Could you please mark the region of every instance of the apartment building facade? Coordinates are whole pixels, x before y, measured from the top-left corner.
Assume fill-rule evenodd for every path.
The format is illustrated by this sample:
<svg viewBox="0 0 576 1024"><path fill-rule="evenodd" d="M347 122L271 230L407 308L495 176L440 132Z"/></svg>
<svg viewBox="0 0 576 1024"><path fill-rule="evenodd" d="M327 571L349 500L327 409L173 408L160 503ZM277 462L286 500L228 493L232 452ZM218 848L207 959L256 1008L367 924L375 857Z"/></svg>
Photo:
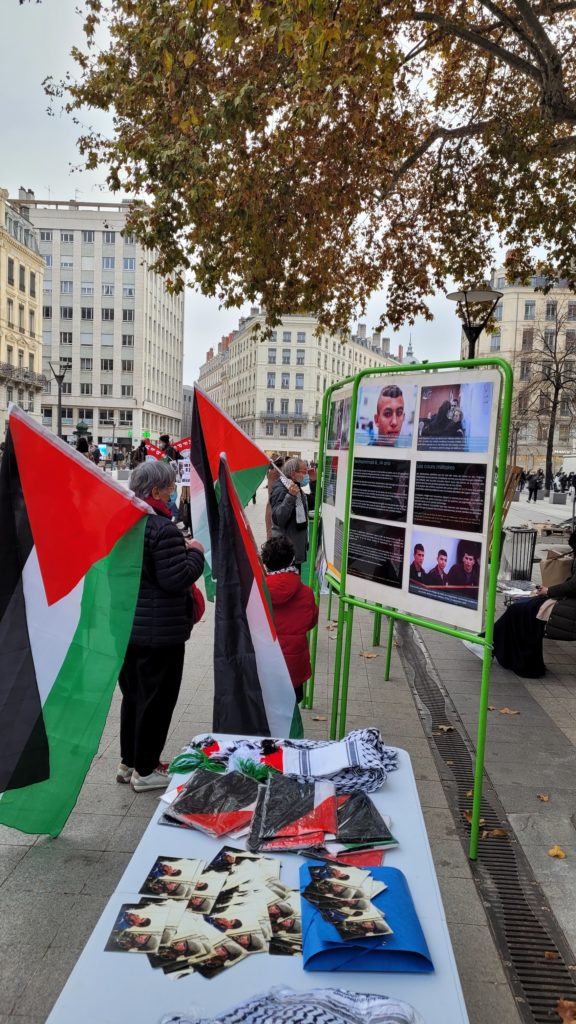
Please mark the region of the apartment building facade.
<svg viewBox="0 0 576 1024"><path fill-rule="evenodd" d="M43 371L49 382L42 401L42 423L56 431L58 390L49 365L66 373L62 387L62 434L71 441L79 424L85 425L96 442L112 441L127 448L147 432L153 441L163 433L180 436L182 409L182 375L184 332L184 297L167 294L162 278L148 269L149 255L125 230L127 203L93 203L36 200L33 193L21 190L16 206L27 211L35 230L39 251L44 263L42 310Z"/></svg>
<svg viewBox="0 0 576 1024"><path fill-rule="evenodd" d="M17 404L39 421L41 414L41 398L46 384L42 371L42 325L41 312L44 265L31 222L8 199L8 191L0 188L0 440L4 440L8 419L8 406L11 401Z"/></svg>
<svg viewBox="0 0 576 1024"><path fill-rule="evenodd" d="M404 359L403 350L396 357L390 354L389 341L378 332L368 336L364 325L359 325L357 334L344 343L340 337L327 334L316 335L317 322L314 317L302 315L286 315L269 338L263 340L253 327L264 324L264 314L254 307L249 316L241 319L237 331L222 339L216 352L210 350L199 374L198 383L242 428L265 451L298 454L309 461L317 457L323 395L327 387L338 380L367 368L389 365L401 366Z"/></svg>
<svg viewBox="0 0 576 1024"><path fill-rule="evenodd" d="M560 373L566 381L576 380L576 294L559 282L546 294L536 290L547 282L542 278L534 277L529 286L507 285L503 270L499 269L492 275L492 286L503 293L496 309L497 330L493 333L482 332L476 352L479 356L498 355L507 360L514 370L514 394L510 438L510 459L527 470L545 468L546 447L550 425L549 391L543 383L542 365L548 357L547 351L555 348L558 354L555 358ZM563 457L574 452L576 445L576 387L572 383L561 394L555 431L553 457L555 470L562 466ZM462 356L466 358L468 342L462 339ZM570 359L574 351L574 364Z"/></svg>

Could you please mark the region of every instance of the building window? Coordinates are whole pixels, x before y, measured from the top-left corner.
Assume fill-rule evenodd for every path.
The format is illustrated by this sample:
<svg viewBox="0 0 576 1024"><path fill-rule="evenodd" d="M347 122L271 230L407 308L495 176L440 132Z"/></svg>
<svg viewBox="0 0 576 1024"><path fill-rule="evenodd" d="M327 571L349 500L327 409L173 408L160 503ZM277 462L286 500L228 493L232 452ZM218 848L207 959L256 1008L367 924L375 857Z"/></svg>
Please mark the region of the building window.
<svg viewBox="0 0 576 1024"><path fill-rule="evenodd" d="M268 372L267 375L267 387L270 388L275 388L276 375L275 372Z"/></svg>
<svg viewBox="0 0 576 1024"><path fill-rule="evenodd" d="M289 389L290 385L290 374L283 372L281 376L281 385L282 389Z"/></svg>
<svg viewBox="0 0 576 1024"><path fill-rule="evenodd" d="M546 329L544 332L544 344L548 351L555 350L556 346L556 333L554 329Z"/></svg>
<svg viewBox="0 0 576 1024"><path fill-rule="evenodd" d="M26 289L26 269L24 265L19 265L19 290L24 293Z"/></svg>
<svg viewBox="0 0 576 1024"><path fill-rule="evenodd" d="M60 263L61 269L73 269L73 262L72 258L68 257L62 257Z"/></svg>
<svg viewBox="0 0 576 1024"><path fill-rule="evenodd" d="M568 442L570 439L570 424L559 424L559 440L562 442Z"/></svg>
<svg viewBox="0 0 576 1024"><path fill-rule="evenodd" d="M283 365L289 365L290 363L290 350L288 349L283 349L282 354L282 361Z"/></svg>
<svg viewBox="0 0 576 1024"><path fill-rule="evenodd" d="M101 308L101 317L102 321L106 321L110 322L114 320L114 308L106 307Z"/></svg>
<svg viewBox="0 0 576 1024"><path fill-rule="evenodd" d="M80 370L93 370L93 361L92 357L82 357L80 360Z"/></svg>
<svg viewBox="0 0 576 1024"><path fill-rule="evenodd" d="M303 399L296 399L295 402L295 413L298 415L303 415Z"/></svg>
<svg viewBox="0 0 576 1024"><path fill-rule="evenodd" d="M7 386L6 389L6 400L7 404L12 402L13 400L13 390L12 386Z"/></svg>
<svg viewBox="0 0 576 1024"><path fill-rule="evenodd" d="M122 309L122 318L123 322L134 322L134 309Z"/></svg>
<svg viewBox="0 0 576 1024"><path fill-rule="evenodd" d="M296 360L297 364L303 366L305 363L305 350L297 350L297 356Z"/></svg>
<svg viewBox="0 0 576 1024"><path fill-rule="evenodd" d="M29 281L29 289L31 297L36 297L36 275L34 272L30 272Z"/></svg>
<svg viewBox="0 0 576 1024"><path fill-rule="evenodd" d="M92 321L94 318L94 307L81 307L81 319L87 321Z"/></svg>
<svg viewBox="0 0 576 1024"><path fill-rule="evenodd" d="M533 345L533 341L534 333L533 329L524 329L522 335L522 352L528 352L532 351Z"/></svg>
<svg viewBox="0 0 576 1024"><path fill-rule="evenodd" d="M30 353L29 352L28 363L28 367L29 371L33 372L34 370L34 354Z"/></svg>
<svg viewBox="0 0 576 1024"><path fill-rule="evenodd" d="M134 336L131 334L122 334L122 346L127 347L134 347Z"/></svg>
<svg viewBox="0 0 576 1024"><path fill-rule="evenodd" d="M123 259L123 267L124 271L134 271L136 268L136 259L132 257Z"/></svg>
<svg viewBox="0 0 576 1024"><path fill-rule="evenodd" d="M135 285L123 285L123 297L135 298Z"/></svg>
<svg viewBox="0 0 576 1024"><path fill-rule="evenodd" d="M273 365L277 364L276 363L276 349L270 348L268 350L268 364Z"/></svg>
<svg viewBox="0 0 576 1024"><path fill-rule="evenodd" d="M265 428L266 437L267 436L273 436L274 434L274 425L271 423L266 423Z"/></svg>
<svg viewBox="0 0 576 1024"><path fill-rule="evenodd" d="M297 373L296 376L296 389L304 389L304 374L302 373Z"/></svg>
<svg viewBox="0 0 576 1024"><path fill-rule="evenodd" d="M289 410L289 400L287 399L281 399L281 414L288 414Z"/></svg>
<svg viewBox="0 0 576 1024"><path fill-rule="evenodd" d="M80 384L80 394L85 396L92 395L92 383L84 383L84 382Z"/></svg>
<svg viewBox="0 0 576 1024"><path fill-rule="evenodd" d="M47 268L51 268L53 264L53 259L52 255L45 255L44 258L45 265Z"/></svg>
<svg viewBox="0 0 576 1024"><path fill-rule="evenodd" d="M295 424L294 427L294 437L296 437L300 438L302 435L302 428L301 424Z"/></svg>
<svg viewBox="0 0 576 1024"><path fill-rule="evenodd" d="M113 359L109 358L101 358L101 371L113 371Z"/></svg>
<svg viewBox="0 0 576 1024"><path fill-rule="evenodd" d="M121 393L122 397L133 397L133 385L121 385Z"/></svg>
<svg viewBox="0 0 576 1024"><path fill-rule="evenodd" d="M287 437L288 435L288 431L287 424L283 423L281 425L280 423L279 433L281 437Z"/></svg>
<svg viewBox="0 0 576 1024"><path fill-rule="evenodd" d="M60 236L61 243L73 243L74 235L73 231L61 231ZM87 233L83 232L83 237L85 233L86 234L93 234L93 232L89 232Z"/></svg>
<svg viewBox="0 0 576 1024"><path fill-rule="evenodd" d="M18 311L18 326L20 333L24 333L25 329L24 324L24 314L25 308L23 304L19 304Z"/></svg>
<svg viewBox="0 0 576 1024"><path fill-rule="evenodd" d="M499 332L490 335L490 352L496 352L500 351L501 336Z"/></svg>
<svg viewBox="0 0 576 1024"><path fill-rule="evenodd" d="M14 285L15 281L15 266L13 258L8 258L8 263L7 276L8 284Z"/></svg>
<svg viewBox="0 0 576 1024"><path fill-rule="evenodd" d="M570 400L567 398L561 398L559 410L560 412L560 416L568 416L571 414L570 405Z"/></svg>
<svg viewBox="0 0 576 1024"><path fill-rule="evenodd" d="M535 320L535 309L536 305L535 301L525 301L524 306L524 320Z"/></svg>
<svg viewBox="0 0 576 1024"><path fill-rule="evenodd" d="M95 230L82 230L82 243L93 244L95 240Z"/></svg>
<svg viewBox="0 0 576 1024"><path fill-rule="evenodd" d="M94 284L91 282L85 282L81 284L81 296L90 296L94 295Z"/></svg>
<svg viewBox="0 0 576 1024"><path fill-rule="evenodd" d="M120 424L131 427L133 420L133 415L132 411L120 410Z"/></svg>
<svg viewBox="0 0 576 1024"><path fill-rule="evenodd" d="M545 320L555 320L557 313L557 305L556 301L547 301L545 308Z"/></svg>
<svg viewBox="0 0 576 1024"><path fill-rule="evenodd" d="M79 420L89 421L93 421L94 417L94 410L87 408L79 408L78 412L78 416Z"/></svg>
<svg viewBox="0 0 576 1024"><path fill-rule="evenodd" d="M113 270L115 267L115 257L111 256L103 256L102 259L102 268L104 271L109 270Z"/></svg>
<svg viewBox="0 0 576 1024"><path fill-rule="evenodd" d="M52 407L48 407L42 406L41 411L42 419L46 421L52 421Z"/></svg>
<svg viewBox="0 0 576 1024"><path fill-rule="evenodd" d="M60 289L61 293L65 294L69 294L73 292L73 281L69 280L61 280L60 285Z"/></svg>
<svg viewBox="0 0 576 1024"><path fill-rule="evenodd" d="M528 401L529 397L527 391L518 396L518 410L519 414L525 414L528 410Z"/></svg>
<svg viewBox="0 0 576 1024"><path fill-rule="evenodd" d="M115 231L105 230L103 233L103 244L115 244Z"/></svg>
<svg viewBox="0 0 576 1024"><path fill-rule="evenodd" d="M33 310L29 310L29 333L31 338L35 338L35 313Z"/></svg>
<svg viewBox="0 0 576 1024"><path fill-rule="evenodd" d="M123 239L125 244L127 245L131 245L135 244L135 237L133 234L129 233L123 233Z"/></svg>
<svg viewBox="0 0 576 1024"><path fill-rule="evenodd" d="M114 417L114 409L99 409L99 419L100 423L105 424L112 424Z"/></svg>
<svg viewBox="0 0 576 1024"><path fill-rule="evenodd" d="M50 306L43 306L43 318L46 319L51 319L52 317L52 307Z"/></svg>
<svg viewBox="0 0 576 1024"><path fill-rule="evenodd" d="M106 283L102 285L102 295L110 297L114 295L114 285L112 284Z"/></svg>
<svg viewBox="0 0 576 1024"><path fill-rule="evenodd" d="M266 401L266 411L269 415L274 413L275 399L273 398L267 398Z"/></svg>
<svg viewBox="0 0 576 1024"><path fill-rule="evenodd" d="M66 331L62 331L59 336L61 345L72 345L73 341L73 336L72 332Z"/></svg>
<svg viewBox="0 0 576 1024"><path fill-rule="evenodd" d="M548 395L542 392L539 397L539 412L543 414L549 414L550 410L550 399Z"/></svg>
<svg viewBox="0 0 576 1024"><path fill-rule="evenodd" d="M576 302L569 302L567 306L567 319L571 321L576 319Z"/></svg>
<svg viewBox="0 0 576 1024"><path fill-rule="evenodd" d="M62 407L62 421L65 422L72 423L73 419L73 408L69 407Z"/></svg>
<svg viewBox="0 0 576 1024"><path fill-rule="evenodd" d="M14 326L14 304L13 299L9 298L7 300L7 319L9 328Z"/></svg>
<svg viewBox="0 0 576 1024"><path fill-rule="evenodd" d="M112 396L112 383L102 383L101 386L101 396Z"/></svg>
<svg viewBox="0 0 576 1024"><path fill-rule="evenodd" d="M297 342L300 344L304 344L306 340L306 337L305 332L297 332Z"/></svg>
<svg viewBox="0 0 576 1024"><path fill-rule="evenodd" d="M40 230L40 241L47 242L52 241L53 235L51 230Z"/></svg>
<svg viewBox="0 0 576 1024"><path fill-rule="evenodd" d="M530 379L530 371L531 363L526 360L521 360L520 369L520 380L525 381Z"/></svg>
<svg viewBox="0 0 576 1024"><path fill-rule="evenodd" d="M121 362L121 366L122 372L133 372L134 366L134 361L131 359L123 359Z"/></svg>
<svg viewBox="0 0 576 1024"><path fill-rule="evenodd" d="M291 331L283 331L283 334L282 339L284 343L291 343Z"/></svg>

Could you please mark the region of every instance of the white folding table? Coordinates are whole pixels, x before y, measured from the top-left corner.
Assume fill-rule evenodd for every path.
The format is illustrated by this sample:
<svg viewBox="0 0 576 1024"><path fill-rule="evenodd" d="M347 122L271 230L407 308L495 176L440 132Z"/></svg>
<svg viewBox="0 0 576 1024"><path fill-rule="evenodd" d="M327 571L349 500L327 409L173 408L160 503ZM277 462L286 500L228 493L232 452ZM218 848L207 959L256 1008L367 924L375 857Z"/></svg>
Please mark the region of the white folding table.
<svg viewBox="0 0 576 1024"><path fill-rule="evenodd" d="M46 1024L157 1024L164 1014L177 1012L210 1017L276 985L286 985L300 991L325 986L363 992L392 995L413 1005L428 1024L467 1024L468 1019L409 755L398 749L399 770L390 773L381 791L370 795L381 812L390 816L399 847L386 852L385 865L400 868L406 876L435 968L433 974L314 972L304 972L302 958L254 954L211 980L196 973L176 980L151 967L146 956L103 951L121 904L139 901L138 891L157 856L202 858L210 861L227 839L216 840L199 832L160 825L157 820L166 805L161 802L50 1015ZM281 855L281 879L296 889L303 858L295 855ZM242 841L230 845L243 846Z"/></svg>

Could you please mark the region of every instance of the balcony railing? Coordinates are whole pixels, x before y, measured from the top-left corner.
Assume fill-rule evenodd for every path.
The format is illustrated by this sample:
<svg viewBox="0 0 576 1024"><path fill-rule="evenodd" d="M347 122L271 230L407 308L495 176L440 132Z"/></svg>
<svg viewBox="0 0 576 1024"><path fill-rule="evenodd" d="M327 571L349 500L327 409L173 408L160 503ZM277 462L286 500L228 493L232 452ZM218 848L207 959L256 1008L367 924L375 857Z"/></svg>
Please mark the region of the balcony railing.
<svg viewBox="0 0 576 1024"><path fill-rule="evenodd" d="M275 412L261 411L259 414L259 420L263 420L285 422L293 421L299 423L306 423L310 419L309 414L305 413L287 412Z"/></svg>
<svg viewBox="0 0 576 1024"><path fill-rule="evenodd" d="M43 374L38 374L34 371L15 366L10 363L0 362L0 378L4 378L23 382L28 385L40 388L44 388L47 383L47 379Z"/></svg>

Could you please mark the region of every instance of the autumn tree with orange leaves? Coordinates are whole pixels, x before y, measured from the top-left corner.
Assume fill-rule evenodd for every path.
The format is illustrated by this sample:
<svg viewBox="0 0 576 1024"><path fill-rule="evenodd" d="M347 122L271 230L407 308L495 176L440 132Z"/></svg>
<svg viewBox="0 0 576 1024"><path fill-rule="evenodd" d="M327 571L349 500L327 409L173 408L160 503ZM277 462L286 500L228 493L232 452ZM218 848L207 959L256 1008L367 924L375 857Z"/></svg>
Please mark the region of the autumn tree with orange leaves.
<svg viewBox="0 0 576 1024"><path fill-rule="evenodd" d="M383 321L395 327L419 314L430 317L425 296L444 286L448 276L462 286L486 278L496 239L507 246L509 278L524 279L534 272L533 249L539 247L538 273L576 281L576 0L527 0L235 0L87 0L85 25L86 45L73 51L78 73L59 85L46 83L51 95L63 95L69 110L86 121L85 107L114 112L114 132L108 137L86 130L78 142L88 168L105 168L109 187L139 197L128 226L156 255L155 268L179 288L189 273L204 291L231 306L247 300L264 304L271 324L287 311L307 310L329 328L344 328L374 290L388 285Z"/></svg>

